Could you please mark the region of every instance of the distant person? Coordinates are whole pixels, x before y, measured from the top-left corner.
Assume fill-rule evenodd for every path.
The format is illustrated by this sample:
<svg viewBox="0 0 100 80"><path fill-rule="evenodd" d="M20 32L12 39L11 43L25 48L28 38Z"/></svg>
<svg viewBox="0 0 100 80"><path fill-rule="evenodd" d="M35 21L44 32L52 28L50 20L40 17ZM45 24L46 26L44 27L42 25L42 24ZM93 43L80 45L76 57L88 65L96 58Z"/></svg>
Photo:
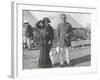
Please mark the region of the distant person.
<svg viewBox="0 0 100 80"><path fill-rule="evenodd" d="M58 24L58 40L59 46L61 53L60 57L61 55L60 60L61 62L60 63L62 67L64 64L63 57L63 53L66 53L66 60L68 65L70 63L69 56L69 48L71 45L70 37L72 34L72 25L66 21L66 15L65 14L61 14L60 16L61 20L61 22L62 23Z"/></svg>
<svg viewBox="0 0 100 80"><path fill-rule="evenodd" d="M49 52L52 46L52 42L54 34L53 33L53 29L49 23L50 23L50 21L48 17L44 17L46 18L43 18L43 20L36 23L36 26L39 30L40 28L40 50L39 63L39 67L46 68L52 67L52 64L49 56Z"/></svg>
<svg viewBox="0 0 100 80"><path fill-rule="evenodd" d="M33 37L33 29L31 25L30 26L29 22L25 22L24 24L25 28L25 34L27 43L28 49L31 49L31 45L30 41Z"/></svg>

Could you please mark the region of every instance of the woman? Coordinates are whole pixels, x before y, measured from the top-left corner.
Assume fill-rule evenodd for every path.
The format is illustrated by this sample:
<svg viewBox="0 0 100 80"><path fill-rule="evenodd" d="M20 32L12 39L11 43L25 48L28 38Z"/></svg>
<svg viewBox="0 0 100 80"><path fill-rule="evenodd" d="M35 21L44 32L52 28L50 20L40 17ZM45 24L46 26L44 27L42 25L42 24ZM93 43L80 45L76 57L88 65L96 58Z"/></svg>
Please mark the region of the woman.
<svg viewBox="0 0 100 80"><path fill-rule="evenodd" d="M51 27L49 23L50 23L50 22L49 18L45 17L42 21L39 21L36 25L38 29L39 27L40 31L40 52L39 63L39 67L46 68L48 68L52 66L51 61L49 56L49 52L51 48L52 44L53 36L54 36L52 27Z"/></svg>

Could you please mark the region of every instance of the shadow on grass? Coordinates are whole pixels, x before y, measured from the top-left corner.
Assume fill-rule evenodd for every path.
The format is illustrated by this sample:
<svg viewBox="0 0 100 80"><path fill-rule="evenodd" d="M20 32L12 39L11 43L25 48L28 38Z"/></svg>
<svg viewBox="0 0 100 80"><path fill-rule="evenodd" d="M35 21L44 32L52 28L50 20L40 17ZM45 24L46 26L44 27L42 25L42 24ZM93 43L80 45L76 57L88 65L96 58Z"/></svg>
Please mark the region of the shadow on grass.
<svg viewBox="0 0 100 80"><path fill-rule="evenodd" d="M66 60L64 63L66 64L62 67L71 67L81 63L83 63L91 60L91 55L88 55L74 59L71 60L69 65L68 63L67 65ZM56 63L54 67L56 67L60 65L60 63ZM84 64L84 66L85 66L85 65Z"/></svg>
<svg viewBox="0 0 100 80"><path fill-rule="evenodd" d="M71 62L71 66L73 66L81 63L86 62L91 60L91 55L85 55L87 56L80 57L76 59L72 59Z"/></svg>

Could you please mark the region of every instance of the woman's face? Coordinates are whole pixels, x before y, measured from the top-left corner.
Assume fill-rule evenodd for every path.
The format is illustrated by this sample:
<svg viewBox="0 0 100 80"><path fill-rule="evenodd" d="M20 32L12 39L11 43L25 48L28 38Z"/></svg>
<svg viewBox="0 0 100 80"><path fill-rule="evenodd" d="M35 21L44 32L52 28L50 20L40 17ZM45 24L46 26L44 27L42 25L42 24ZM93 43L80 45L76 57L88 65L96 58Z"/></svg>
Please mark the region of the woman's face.
<svg viewBox="0 0 100 80"><path fill-rule="evenodd" d="M48 26L48 22L46 20L44 23L45 26Z"/></svg>

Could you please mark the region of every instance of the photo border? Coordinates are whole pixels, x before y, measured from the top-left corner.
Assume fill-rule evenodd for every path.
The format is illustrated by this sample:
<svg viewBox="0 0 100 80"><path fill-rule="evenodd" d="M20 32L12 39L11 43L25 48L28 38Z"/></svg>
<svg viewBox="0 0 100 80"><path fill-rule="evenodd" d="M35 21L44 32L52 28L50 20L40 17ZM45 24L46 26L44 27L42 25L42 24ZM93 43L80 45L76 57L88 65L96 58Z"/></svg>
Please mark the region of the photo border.
<svg viewBox="0 0 100 80"><path fill-rule="evenodd" d="M92 37L93 37L96 35L94 34L93 33L95 29L96 28L92 26L96 25L96 8L92 8L80 7L62 6L48 5L31 4L22 3L12 2L12 8L13 6L12 11L12 52L11 56L12 60L11 64L12 62L11 69L11 75L13 78L17 78L32 77L37 77L44 76L48 75L46 76L54 75L52 76L57 75L62 75L77 73L85 73L96 72L97 68L97 59L96 61L97 57L95 53L94 55L95 52L94 47L97 45L93 44L95 40ZM40 7L42 11L43 9L41 7L42 7L45 9L44 10L49 11L50 11L50 8L52 8L57 9L59 12L58 8L59 9L61 10L61 8L63 12L64 11L67 9L67 11L71 12L70 11L71 8L74 12L79 12L77 11L84 12L88 12L92 14L92 23L91 21L92 25L91 32L92 32L91 37L92 38L91 45L92 43L91 50L91 63L92 61L91 65L92 63L91 67L71 67L63 68L47 69L38 69L26 70L22 70L22 57L24 57L20 54L22 54L22 34L21 36L22 32L22 10L25 9L31 10L31 9L35 10L34 9L37 10L38 9L35 9L37 7L39 9L40 9ZM48 8L45 7L50 7ZM35 8L33 8L34 6ZM44 74L41 74L42 73Z"/></svg>

